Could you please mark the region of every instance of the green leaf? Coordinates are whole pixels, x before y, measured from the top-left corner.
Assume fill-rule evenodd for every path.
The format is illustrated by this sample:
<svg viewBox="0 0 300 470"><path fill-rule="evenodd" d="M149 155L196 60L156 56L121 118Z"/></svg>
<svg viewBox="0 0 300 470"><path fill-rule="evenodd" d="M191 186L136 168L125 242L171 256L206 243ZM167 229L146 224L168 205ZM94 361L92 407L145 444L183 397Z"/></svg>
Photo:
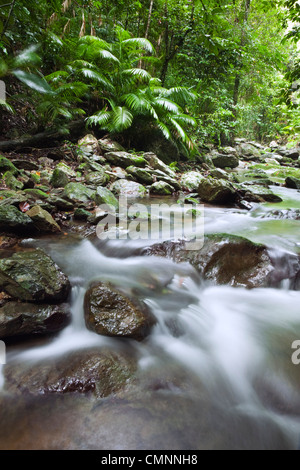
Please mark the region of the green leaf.
<svg viewBox="0 0 300 470"><path fill-rule="evenodd" d="M38 48L37 46L31 46L23 51L17 56L14 58L13 63L13 67L17 68L26 66L27 65L38 65L41 63L41 59L37 53L36 52Z"/></svg>
<svg viewBox="0 0 300 470"><path fill-rule="evenodd" d="M112 132L121 132L127 129L131 126L133 120L133 116L131 112L125 107L122 107L119 106L115 107L112 113L112 117L109 129Z"/></svg>
<svg viewBox="0 0 300 470"><path fill-rule="evenodd" d="M135 46L134 47L139 49L143 49L151 53L153 53L156 51L155 50L151 42L148 40L144 38L131 38L122 41L122 44Z"/></svg>
<svg viewBox="0 0 300 470"><path fill-rule="evenodd" d="M11 73L17 78L31 89L40 93L47 94L54 94L54 93L45 79L41 78L36 75L35 74L26 72L22 70L15 70Z"/></svg>

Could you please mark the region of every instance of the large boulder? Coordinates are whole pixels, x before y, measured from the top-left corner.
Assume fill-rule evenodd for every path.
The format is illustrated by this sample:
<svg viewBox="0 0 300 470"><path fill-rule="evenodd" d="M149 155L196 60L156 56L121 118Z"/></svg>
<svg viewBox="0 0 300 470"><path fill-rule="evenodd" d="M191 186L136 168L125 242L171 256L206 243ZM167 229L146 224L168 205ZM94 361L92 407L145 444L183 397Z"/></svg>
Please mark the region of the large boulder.
<svg viewBox="0 0 300 470"><path fill-rule="evenodd" d="M122 179L118 180L111 185L111 191L115 194L119 196L123 196L137 198L142 198L146 196L147 192L146 188L142 185L138 183Z"/></svg>
<svg viewBox="0 0 300 470"><path fill-rule="evenodd" d="M253 144L244 142L241 142L237 148L238 155L243 158L247 160L258 160L261 158L261 154L260 150L256 148Z"/></svg>
<svg viewBox="0 0 300 470"><path fill-rule="evenodd" d="M56 358L51 361L32 364L22 364L22 368L18 363L11 363L5 367L6 390L10 393L17 394L45 395L54 394L84 394L100 398L115 394L125 389L134 381L136 368L135 362L130 356L120 352L112 351L105 349L90 349L69 353L62 358Z"/></svg>
<svg viewBox="0 0 300 470"><path fill-rule="evenodd" d="M275 194L267 187L257 184L242 184L241 187L242 188L246 190L255 196L260 198L264 201L277 203L278 202L282 202L282 198L279 196Z"/></svg>
<svg viewBox="0 0 300 470"><path fill-rule="evenodd" d="M146 166L146 160L141 156L135 155L125 152L109 152L105 153L105 159L111 164L117 166L119 166L126 169L127 167L131 166L142 167L142 168Z"/></svg>
<svg viewBox="0 0 300 470"><path fill-rule="evenodd" d="M224 169L225 168L229 168L233 169L239 166L239 159L236 155L232 155L216 153L211 156L213 164L218 168Z"/></svg>
<svg viewBox="0 0 300 470"><path fill-rule="evenodd" d="M236 287L256 288L260 287L279 286L282 280L294 278L300 265L300 260L298 256L282 252L286 263L278 262L277 258L272 256L265 245L254 243L245 238L227 234L217 234L205 236L203 246L200 250L186 251L184 242L172 242L168 241L143 249L141 254L146 255L152 255L171 258L176 262L189 262L201 274L203 278L209 280L218 285L230 285ZM285 266L292 266L292 269L286 269Z"/></svg>
<svg viewBox="0 0 300 470"><path fill-rule="evenodd" d="M91 189L80 183L70 183L65 186L63 196L67 198L69 200L76 202L81 202L85 203L93 199L95 192L95 191Z"/></svg>
<svg viewBox="0 0 300 470"><path fill-rule="evenodd" d="M296 161L299 159L300 153L299 149L298 148L295 148L291 149L281 150L279 153L287 158L291 158L289 159Z"/></svg>
<svg viewBox="0 0 300 470"><path fill-rule="evenodd" d="M187 190L191 192L197 191L200 183L204 177L203 176L200 172L194 171L190 171L185 173L181 176L180 182L184 190Z"/></svg>
<svg viewBox="0 0 300 470"><path fill-rule="evenodd" d="M7 302L0 310L0 338L3 339L10 337L29 335L39 335L56 333L65 327L69 323L71 316L70 309L68 304L54 305L38 305L29 303Z"/></svg>
<svg viewBox="0 0 300 470"><path fill-rule="evenodd" d="M28 215L24 214L13 205L0 205L0 231L11 232L9 231L17 232L21 232L26 233L34 228L34 224Z"/></svg>
<svg viewBox="0 0 300 470"><path fill-rule="evenodd" d="M217 180L208 177L201 180L198 189L198 193L202 201L214 204L224 204L231 203L234 201L236 194L234 189L231 183L223 179Z"/></svg>
<svg viewBox="0 0 300 470"><path fill-rule="evenodd" d="M42 303L47 302L51 303L60 302L64 302L68 297L70 290L70 284L68 279L65 275L49 256L45 254L42 250L38 249L24 252L18 252L7 258L0 259L0 289L5 291L13 297L27 302Z"/></svg>
<svg viewBox="0 0 300 470"><path fill-rule="evenodd" d="M146 305L136 299L132 299L110 284L101 282L90 287L86 293L84 303L85 320L88 329L95 332L100 335L130 338L140 341L150 334L151 328L155 324L155 319Z"/></svg>
<svg viewBox="0 0 300 470"><path fill-rule="evenodd" d="M34 224L37 229L42 232L48 232L53 233L60 232L61 230L59 226L55 220L53 218L50 213L40 207L40 206L37 205L33 207L27 212L27 216L30 217Z"/></svg>

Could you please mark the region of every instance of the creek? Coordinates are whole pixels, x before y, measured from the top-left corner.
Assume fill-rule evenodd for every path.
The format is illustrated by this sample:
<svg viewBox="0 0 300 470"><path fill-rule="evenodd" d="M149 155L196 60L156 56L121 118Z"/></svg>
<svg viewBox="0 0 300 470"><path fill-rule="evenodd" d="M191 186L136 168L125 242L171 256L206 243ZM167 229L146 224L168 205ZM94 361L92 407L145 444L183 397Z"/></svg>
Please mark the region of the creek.
<svg viewBox="0 0 300 470"><path fill-rule="evenodd" d="M24 398L16 403L5 397L6 414L1 433L1 447L122 449L298 449L300 436L300 366L292 363L292 343L300 338L300 292L291 290L285 281L279 289L270 288L248 289L226 286L218 286L203 280L189 264L176 264L165 258L133 256L134 249L143 245L142 241L110 240L99 243L70 237L64 239L56 237L27 242L32 246L42 247L59 265L70 278L72 285L72 323L54 338L26 347L22 344L9 348L7 360L33 364L87 348L106 346L114 350L127 350L138 359L139 388L121 398L106 398L96 405L81 397L58 397ZM137 292L154 313L157 323L149 337L142 342L99 336L86 329L83 312L83 298L88 285L95 279L109 281L129 292ZM300 253L299 220L279 220L272 216L272 210L300 209L300 192L274 186L273 190L283 198L283 203L258 205L251 211L205 206L205 233L229 233L243 236L253 241L265 243L271 249ZM5 396L5 382L2 389Z"/></svg>

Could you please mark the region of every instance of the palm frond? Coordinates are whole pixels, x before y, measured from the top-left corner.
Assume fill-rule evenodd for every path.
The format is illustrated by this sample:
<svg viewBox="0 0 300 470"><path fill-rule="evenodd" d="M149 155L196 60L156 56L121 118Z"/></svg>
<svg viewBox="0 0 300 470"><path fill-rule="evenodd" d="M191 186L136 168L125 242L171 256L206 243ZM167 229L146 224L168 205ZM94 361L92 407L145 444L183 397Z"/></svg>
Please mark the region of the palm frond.
<svg viewBox="0 0 300 470"><path fill-rule="evenodd" d="M109 80L101 74L100 73L93 70L87 68L83 68L83 69L78 70L79 74L82 74L84 77L101 84L107 89L112 91L113 90L113 86Z"/></svg>
<svg viewBox="0 0 300 470"><path fill-rule="evenodd" d="M197 94L185 87L174 87L167 90L165 91L167 92L163 92L165 96L175 101L182 106L196 101L197 97Z"/></svg>
<svg viewBox="0 0 300 470"><path fill-rule="evenodd" d="M87 35L80 38L79 43L79 44L90 45L96 46L97 48L101 47L102 49L111 50L111 46L109 43L102 39L96 36L93 36Z"/></svg>
<svg viewBox="0 0 300 470"><path fill-rule="evenodd" d="M197 125L197 121L192 117L188 115L184 114L177 114L174 118L181 126L184 125L188 125L194 127Z"/></svg>
<svg viewBox="0 0 300 470"><path fill-rule="evenodd" d="M179 113L180 111L180 109L178 105L172 101L168 99L164 98L158 98L156 99L155 100L155 104L160 106L164 109L173 113Z"/></svg>
<svg viewBox="0 0 300 470"><path fill-rule="evenodd" d="M109 124L109 130L116 133L121 132L127 129L131 126L133 119L133 115L126 107L116 106L112 112L111 121Z"/></svg>
<svg viewBox="0 0 300 470"><path fill-rule="evenodd" d="M153 53L156 51L155 50L151 42L148 40L144 38L130 38L122 41L122 44L132 46L137 49L140 49L145 50L151 53Z"/></svg>
<svg viewBox="0 0 300 470"><path fill-rule="evenodd" d="M175 135L178 140L178 138L180 139L185 143L191 140L189 138L187 135L184 130L178 122L174 118L169 116L168 119L168 120L172 125L175 130Z"/></svg>
<svg viewBox="0 0 300 470"><path fill-rule="evenodd" d="M172 135L167 125L164 123L160 121L159 120L156 124L157 126L160 130L164 136L167 140L172 141Z"/></svg>
<svg viewBox="0 0 300 470"><path fill-rule="evenodd" d="M146 70L138 68L133 68L129 69L123 70L121 74L130 77L136 77L141 80L142 80L147 83L149 83L151 76Z"/></svg>
<svg viewBox="0 0 300 470"><path fill-rule="evenodd" d="M104 49L99 49L97 52L100 58L112 61L112 62L119 63L119 59L109 51Z"/></svg>
<svg viewBox="0 0 300 470"><path fill-rule="evenodd" d="M135 113L139 113L148 115L152 116L155 120L158 120L158 116L155 110L150 101L149 101L142 95L141 94L129 93L130 94L123 95L121 99L125 102L126 106Z"/></svg>
<svg viewBox="0 0 300 470"><path fill-rule="evenodd" d="M60 70L46 76L45 79L49 82L53 84L54 84L62 80L67 79L69 75L68 72Z"/></svg>
<svg viewBox="0 0 300 470"><path fill-rule="evenodd" d="M97 125L101 128L103 129L107 129L107 126L111 117L112 112L111 111L101 110L101 111L91 116L87 119L87 122L88 126L93 125Z"/></svg>

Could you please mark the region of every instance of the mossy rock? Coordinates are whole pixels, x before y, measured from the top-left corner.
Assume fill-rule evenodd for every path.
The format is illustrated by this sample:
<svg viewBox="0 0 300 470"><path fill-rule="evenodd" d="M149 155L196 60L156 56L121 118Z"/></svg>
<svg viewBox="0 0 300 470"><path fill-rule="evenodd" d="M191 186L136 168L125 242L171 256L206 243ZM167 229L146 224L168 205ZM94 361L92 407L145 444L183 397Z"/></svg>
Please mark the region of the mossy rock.
<svg viewBox="0 0 300 470"><path fill-rule="evenodd" d="M67 300L70 290L70 284L68 279L50 257L39 249L16 253L8 258L4 258L0 260L0 288L9 294L13 297L23 301L37 303L43 303L47 302L52 303L63 302Z"/></svg>
<svg viewBox="0 0 300 470"><path fill-rule="evenodd" d="M4 184L12 190L22 190L24 186L23 182L19 181L14 175L13 172L9 171L5 172L2 178Z"/></svg>
<svg viewBox="0 0 300 470"><path fill-rule="evenodd" d="M104 205L111 206L117 211L119 207L119 203L112 191L111 192L108 188L98 187L94 195L94 200L97 205Z"/></svg>
<svg viewBox="0 0 300 470"><path fill-rule="evenodd" d="M26 233L29 231L33 230L34 226L32 220L25 214L24 214L13 205L0 205L0 231L3 231L7 232L11 231L15 232Z"/></svg>
<svg viewBox="0 0 300 470"><path fill-rule="evenodd" d="M174 187L172 186L168 183L164 181L157 181L151 186L150 190L150 194L154 195L158 195L165 196L172 195L175 191Z"/></svg>
<svg viewBox="0 0 300 470"><path fill-rule="evenodd" d="M0 174L3 174L8 171L12 173L13 175L17 175L19 172L19 171L13 163L5 157L0 155Z"/></svg>
<svg viewBox="0 0 300 470"><path fill-rule="evenodd" d="M65 197L69 200L76 202L77 201L85 203L94 199L95 193L95 191L91 189L80 183L69 183L65 186L64 190L63 197Z"/></svg>

